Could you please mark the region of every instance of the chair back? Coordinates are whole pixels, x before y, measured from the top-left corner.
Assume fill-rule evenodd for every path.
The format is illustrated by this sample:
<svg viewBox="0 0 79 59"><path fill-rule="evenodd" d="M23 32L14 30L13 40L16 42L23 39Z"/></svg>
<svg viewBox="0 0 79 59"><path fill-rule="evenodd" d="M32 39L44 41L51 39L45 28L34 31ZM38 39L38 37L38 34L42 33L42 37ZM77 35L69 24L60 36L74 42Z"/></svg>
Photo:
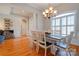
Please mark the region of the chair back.
<svg viewBox="0 0 79 59"><path fill-rule="evenodd" d="M37 35L38 39L39 40L37 40L39 45L44 48L46 48L46 44L47 46L46 41L46 37L45 32L37 32L38 37Z"/></svg>
<svg viewBox="0 0 79 59"><path fill-rule="evenodd" d="M43 43L45 42L44 36L44 32L42 32L38 31L37 34L38 42Z"/></svg>
<svg viewBox="0 0 79 59"><path fill-rule="evenodd" d="M33 32L32 33L32 34L34 38L35 41L36 39L37 43L38 44L43 47L45 46L46 48L46 37L45 32L39 31L35 31Z"/></svg>
<svg viewBox="0 0 79 59"><path fill-rule="evenodd" d="M33 40L37 40L37 31L32 31L32 38Z"/></svg>
<svg viewBox="0 0 79 59"><path fill-rule="evenodd" d="M66 42L68 45L71 44L71 40L72 42L74 32L71 32L70 35L67 36L66 41Z"/></svg>
<svg viewBox="0 0 79 59"><path fill-rule="evenodd" d="M4 35L0 35L0 43L4 41L5 37Z"/></svg>

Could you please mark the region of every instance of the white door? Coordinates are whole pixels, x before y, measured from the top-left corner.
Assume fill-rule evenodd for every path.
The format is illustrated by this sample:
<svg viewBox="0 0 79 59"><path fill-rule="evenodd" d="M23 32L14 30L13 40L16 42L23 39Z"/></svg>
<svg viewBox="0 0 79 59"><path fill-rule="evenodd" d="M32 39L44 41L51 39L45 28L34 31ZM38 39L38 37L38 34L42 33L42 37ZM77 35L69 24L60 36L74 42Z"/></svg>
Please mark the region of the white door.
<svg viewBox="0 0 79 59"><path fill-rule="evenodd" d="M23 19L22 21L21 28L21 34L22 36L26 36L26 20Z"/></svg>

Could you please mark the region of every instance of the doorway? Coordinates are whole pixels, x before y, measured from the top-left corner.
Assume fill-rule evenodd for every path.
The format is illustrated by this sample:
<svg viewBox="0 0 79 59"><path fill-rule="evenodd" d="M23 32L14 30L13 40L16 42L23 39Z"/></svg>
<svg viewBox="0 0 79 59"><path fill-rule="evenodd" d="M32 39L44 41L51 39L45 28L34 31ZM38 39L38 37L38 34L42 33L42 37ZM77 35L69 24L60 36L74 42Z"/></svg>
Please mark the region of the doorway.
<svg viewBox="0 0 79 59"><path fill-rule="evenodd" d="M26 19L22 19L21 28L21 36L26 36Z"/></svg>

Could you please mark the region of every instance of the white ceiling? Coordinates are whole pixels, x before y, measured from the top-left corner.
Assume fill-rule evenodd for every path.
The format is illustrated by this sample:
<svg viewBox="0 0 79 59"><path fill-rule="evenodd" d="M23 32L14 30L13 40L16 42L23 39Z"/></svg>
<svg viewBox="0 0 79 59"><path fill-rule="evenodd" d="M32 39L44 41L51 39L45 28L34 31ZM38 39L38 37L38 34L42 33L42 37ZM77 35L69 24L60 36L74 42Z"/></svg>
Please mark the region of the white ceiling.
<svg viewBox="0 0 79 59"><path fill-rule="evenodd" d="M27 5L29 5L40 10L42 10L48 8L49 5L55 8L59 6L60 5L62 4L60 3L30 3Z"/></svg>
<svg viewBox="0 0 79 59"><path fill-rule="evenodd" d="M27 17L32 15L32 12L24 6L20 6L17 2L17 4L3 3L0 3L0 13L3 14L10 14L10 13L21 16Z"/></svg>
<svg viewBox="0 0 79 59"><path fill-rule="evenodd" d="M27 17L32 15L32 12L29 10L22 7L15 7L11 8L13 9L12 13L15 14L22 16Z"/></svg>
<svg viewBox="0 0 79 59"><path fill-rule="evenodd" d="M2 3L2 4L0 3L0 6L4 7L4 9L2 10L4 12L7 8L5 8L5 7L10 7L11 8L10 12L13 12L15 14L23 16L28 17L29 15L32 15L33 11L31 9L36 9L40 11L43 11L44 9L48 8L49 5L49 3L10 3L8 4L8 3ZM59 8L59 7L66 6L67 5L67 7L71 5L71 6L74 6L75 7L79 6L79 4L73 4L73 3L70 3L70 4L65 4L65 3L52 3L50 4L52 7L54 7L54 8ZM26 7L30 7L31 9L28 8ZM0 12L2 8L0 8ZM4 10L4 11L3 10Z"/></svg>

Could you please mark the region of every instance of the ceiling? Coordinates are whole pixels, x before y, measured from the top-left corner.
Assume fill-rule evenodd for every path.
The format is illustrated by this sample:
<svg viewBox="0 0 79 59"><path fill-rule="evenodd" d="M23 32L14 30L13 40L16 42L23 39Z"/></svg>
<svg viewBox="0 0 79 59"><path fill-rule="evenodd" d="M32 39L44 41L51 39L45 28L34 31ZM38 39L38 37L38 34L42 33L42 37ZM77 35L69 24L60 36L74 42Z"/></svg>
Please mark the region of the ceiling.
<svg viewBox="0 0 79 59"><path fill-rule="evenodd" d="M14 13L14 14L21 15L21 16L28 17L28 16L33 14L33 10L32 9L36 9L40 11L43 11L44 9L48 8L49 5L49 3L0 3L0 6L2 6L2 7L0 7L0 12L2 8L4 9L2 10L3 12L7 10L8 11L7 9L9 8L5 8L5 7L9 7L10 8L10 12ZM65 4L65 3L52 3L50 5L53 6L54 8L59 8L60 9L59 7L61 7L67 5L67 7L71 5L72 6L76 7L77 5L72 3L71 4ZM29 7L29 8L26 7ZM31 9L28 9L31 8ZM79 6L79 4L78 5ZM5 10L3 11L3 10ZM4 8L3 7L4 7Z"/></svg>
<svg viewBox="0 0 79 59"><path fill-rule="evenodd" d="M12 13L20 16L28 17L32 15L32 12L27 9L26 9L22 7L15 7L11 8L13 9Z"/></svg>
<svg viewBox="0 0 79 59"><path fill-rule="evenodd" d="M63 14L61 13L71 12L79 9L79 3L50 3L52 4L46 3L26 3L28 4L24 4L24 5L37 9L41 11L41 13L47 8L48 8L49 5L53 7L58 10L57 14Z"/></svg>
<svg viewBox="0 0 79 59"><path fill-rule="evenodd" d="M17 2L17 4L3 3L0 3L0 13L3 14L12 14L21 16L26 17L33 15L32 14L32 12L24 6L20 6Z"/></svg>
<svg viewBox="0 0 79 59"><path fill-rule="evenodd" d="M15 7L14 8L13 13L16 14L20 15L27 16L27 17L32 15L33 11L31 10L34 9L38 10L42 12L44 9L48 8L49 4L49 3L15 3L10 5L17 6ZM54 7L57 7L61 4L59 3L54 3L50 4L50 5ZM28 7L32 8L30 9L26 7Z"/></svg>
<svg viewBox="0 0 79 59"><path fill-rule="evenodd" d="M59 7L57 6L61 5L61 3L29 3L28 5L32 7L36 8L40 10L44 10L44 9L48 8L49 5L55 8L55 7Z"/></svg>

